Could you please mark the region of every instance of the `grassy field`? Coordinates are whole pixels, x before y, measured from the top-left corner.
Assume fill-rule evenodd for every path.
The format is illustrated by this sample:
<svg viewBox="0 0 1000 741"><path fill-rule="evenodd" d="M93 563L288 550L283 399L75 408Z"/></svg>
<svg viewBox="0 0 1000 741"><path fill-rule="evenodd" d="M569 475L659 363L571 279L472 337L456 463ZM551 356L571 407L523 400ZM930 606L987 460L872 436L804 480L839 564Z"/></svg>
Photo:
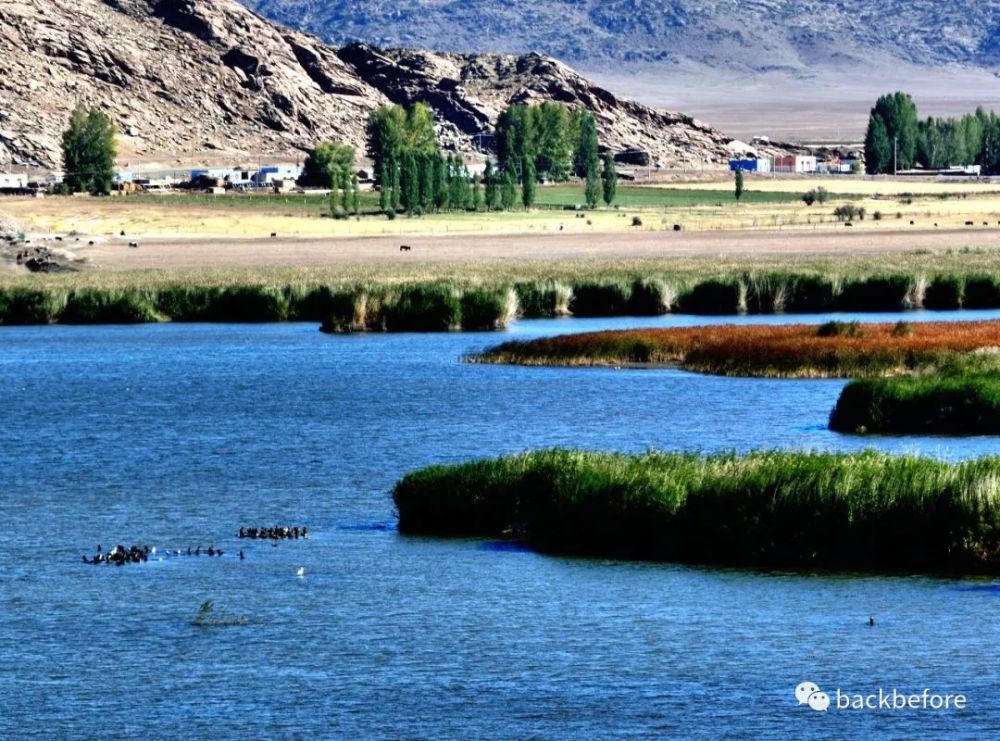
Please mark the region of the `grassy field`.
<svg viewBox="0 0 1000 741"><path fill-rule="evenodd" d="M403 534L473 537L515 537L542 551L564 554L733 565L737 566L1000 573L1000 458L950 464L923 458L876 453L836 454L781 452L712 455L653 453L634 456L556 450L426 469L406 475L392 491Z"/></svg>
<svg viewBox="0 0 1000 741"><path fill-rule="evenodd" d="M221 195L134 195L105 199L78 198L6 199L1 206L29 232L66 233L73 231L105 238L123 231L134 236L172 238L188 236L261 237L276 231L286 237L401 235L463 233L504 234L567 230L574 233L672 230L676 223L689 230L833 228L839 224L833 213L835 207L849 203L866 209L867 218L854 221L854 228L868 231L916 227L960 228L970 221L981 229L984 223L996 228L1000 219L1000 185L882 181L851 178L822 180L750 178L742 202L734 201L731 182L686 183L667 186L620 185L617 208L601 208L581 214L563 210L583 202L581 185L548 185L538 189L538 207L530 211L429 214L415 219L402 215L391 221L377 212L377 194L362 194L362 218L330 219L329 199L322 196L247 194ZM830 202L809 207L800 201L803 192L821 185L830 191Z"/></svg>
<svg viewBox="0 0 1000 741"><path fill-rule="evenodd" d="M949 356L1000 346L1000 321L948 323L847 324L756 326L717 325L704 327L608 331L504 343L470 358L473 362L532 365L609 365L676 364L691 371L736 376L801 377L841 377L898 375L937 365Z"/></svg>

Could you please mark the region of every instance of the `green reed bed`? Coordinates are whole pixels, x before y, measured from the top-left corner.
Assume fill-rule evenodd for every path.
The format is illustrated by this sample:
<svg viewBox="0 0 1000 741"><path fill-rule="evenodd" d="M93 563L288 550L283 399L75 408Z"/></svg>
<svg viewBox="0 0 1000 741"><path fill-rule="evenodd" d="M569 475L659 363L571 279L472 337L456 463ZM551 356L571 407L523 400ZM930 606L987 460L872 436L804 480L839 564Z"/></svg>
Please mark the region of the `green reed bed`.
<svg viewBox="0 0 1000 741"><path fill-rule="evenodd" d="M774 567L1000 573L1000 457L953 464L912 456L897 457L876 452L841 454L795 452L701 455L673 453L627 455L555 450L425 469L408 474L392 490L403 534L466 537L515 537L537 549L551 553L755 567Z"/></svg>
<svg viewBox="0 0 1000 741"><path fill-rule="evenodd" d="M1000 352L997 347L977 352L950 356L914 375L888 379L859 379L845 386L831 415L829 425L832 430L853 434L1000 435Z"/></svg>
<svg viewBox="0 0 1000 741"><path fill-rule="evenodd" d="M749 269L725 261L699 260L488 264L424 266L318 268L120 273L86 273L3 277L0 281L0 324L88 323L156 321L268 321L301 320L324 322L327 327L386 330L435 330L504 328L515 317L658 315L669 312L709 315L920 309L1000 308L1000 277L994 256L977 255L887 258L881 263L858 260L843 264L821 260L747 261Z"/></svg>

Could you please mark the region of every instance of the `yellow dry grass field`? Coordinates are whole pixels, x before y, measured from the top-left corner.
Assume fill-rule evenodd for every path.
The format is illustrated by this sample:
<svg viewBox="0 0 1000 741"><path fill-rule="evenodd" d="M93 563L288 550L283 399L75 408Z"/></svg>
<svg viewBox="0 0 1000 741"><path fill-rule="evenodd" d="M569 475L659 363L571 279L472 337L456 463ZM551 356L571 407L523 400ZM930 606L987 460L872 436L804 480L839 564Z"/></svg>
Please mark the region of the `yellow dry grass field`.
<svg viewBox="0 0 1000 741"><path fill-rule="evenodd" d="M444 213L412 218L402 215L392 221L379 214L339 220L331 219L320 201L308 207L290 200L286 207L280 199L270 199L252 207L194 202L182 197L90 199L86 198L5 199L0 208L30 233L65 234L72 232L104 239L124 232L131 237L180 240L261 238L276 233L285 239L474 235L593 234L671 231L677 223L686 231L744 230L813 230L844 227L832 213L835 207L849 203L866 211L866 218L853 221L853 230L881 232L916 228L963 229L970 220L978 228L1000 228L1000 185L986 192L982 183L958 183L935 194L836 196L826 203L807 206L799 200L735 202L726 191L693 205L673 204L632 206L591 211L584 215L558 209L544 209L506 213ZM834 195L886 184L858 178L748 180L746 190L758 194L803 192L822 183ZM671 186L670 190L719 191L732 185L728 181ZM890 181L893 188L906 186L945 187L937 183ZM632 225L634 216L641 220L641 226ZM650 190L663 190L667 186L652 186Z"/></svg>

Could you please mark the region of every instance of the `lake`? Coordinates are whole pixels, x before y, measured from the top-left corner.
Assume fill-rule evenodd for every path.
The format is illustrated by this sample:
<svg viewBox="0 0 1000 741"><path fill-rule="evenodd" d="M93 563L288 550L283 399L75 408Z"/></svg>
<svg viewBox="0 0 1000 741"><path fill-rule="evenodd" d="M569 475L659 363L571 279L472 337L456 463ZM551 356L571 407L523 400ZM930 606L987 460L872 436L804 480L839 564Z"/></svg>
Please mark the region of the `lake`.
<svg viewBox="0 0 1000 741"><path fill-rule="evenodd" d="M405 472L422 466L554 446L623 451L794 448L853 450L869 446L954 459L1000 453L997 438L851 438L829 432L825 425L844 380L721 379L671 370L521 368L462 364L460 356L505 339L609 328L733 322L826 321L829 317L664 318L522 321L503 334L322 336L312 324L0 328L0 738L185 737L478 738L791 738L951 736L988 737L999 730L1000 580L763 572L545 557L502 543L398 536L389 489ZM967 710L818 711L797 704L793 689L807 679L827 691L965 693ZM151 562L119 568L82 564L99 544L155 544ZM308 525L310 539L272 543L237 539L240 526ZM999 318L999 312L838 316L873 321ZM199 606L211 598L219 616L247 616L248 625L210 628L191 625ZM164 550L222 547L223 557L163 557Z"/></svg>

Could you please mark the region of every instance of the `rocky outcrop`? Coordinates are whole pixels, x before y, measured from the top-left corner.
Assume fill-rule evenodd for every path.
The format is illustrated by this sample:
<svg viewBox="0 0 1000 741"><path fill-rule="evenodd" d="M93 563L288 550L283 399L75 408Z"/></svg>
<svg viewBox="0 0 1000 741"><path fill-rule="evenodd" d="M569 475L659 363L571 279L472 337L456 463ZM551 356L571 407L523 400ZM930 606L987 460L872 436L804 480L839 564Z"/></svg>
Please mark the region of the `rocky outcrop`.
<svg viewBox="0 0 1000 741"><path fill-rule="evenodd" d="M628 159L657 166L721 163L729 156L729 138L694 119L618 99L555 60L545 56L465 55L378 49L357 43L337 50L308 35L275 26L233 0L0 0L0 170L14 164L58 168L60 134L72 108L79 103L104 108L119 130L120 159L177 164L263 155L296 157L320 140L336 138L362 148L366 117L385 102L426 102L435 109L443 141L457 148L472 147L508 103L553 100L589 108L597 117L602 144Z"/></svg>

